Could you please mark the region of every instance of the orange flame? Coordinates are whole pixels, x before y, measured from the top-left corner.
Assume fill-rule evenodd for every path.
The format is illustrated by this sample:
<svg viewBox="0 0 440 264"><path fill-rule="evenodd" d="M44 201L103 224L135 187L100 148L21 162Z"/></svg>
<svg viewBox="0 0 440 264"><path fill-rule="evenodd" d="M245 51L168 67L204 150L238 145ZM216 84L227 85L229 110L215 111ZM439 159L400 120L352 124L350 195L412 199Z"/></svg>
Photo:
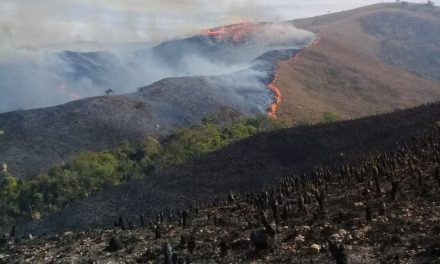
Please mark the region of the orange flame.
<svg viewBox="0 0 440 264"><path fill-rule="evenodd" d="M272 103L268 109L268 115L276 120L277 116L277 112L282 99L282 95L281 90L276 84L278 81L279 77L278 70L279 72L279 68L278 65L276 70L275 70L272 82L268 85L268 89L272 91L275 94L274 99ZM305 50L310 49L319 44L322 38L321 36L318 36L312 43L304 47L301 51L296 53L290 60L293 61L299 58L301 52Z"/></svg>
<svg viewBox="0 0 440 264"><path fill-rule="evenodd" d="M202 30L203 35L212 37L218 40L231 40L235 42L239 42L243 41L246 37L250 36L252 33L256 32L257 26L255 23L241 23L241 24L219 27L220 28L208 29Z"/></svg>
<svg viewBox="0 0 440 264"><path fill-rule="evenodd" d="M279 105L281 102L282 95L281 91L275 84L278 80L278 75L277 70L274 74L274 77L272 81L268 86L269 90L271 90L274 94L275 96L273 101L268 110L269 110L268 115L273 118L277 118L277 112Z"/></svg>

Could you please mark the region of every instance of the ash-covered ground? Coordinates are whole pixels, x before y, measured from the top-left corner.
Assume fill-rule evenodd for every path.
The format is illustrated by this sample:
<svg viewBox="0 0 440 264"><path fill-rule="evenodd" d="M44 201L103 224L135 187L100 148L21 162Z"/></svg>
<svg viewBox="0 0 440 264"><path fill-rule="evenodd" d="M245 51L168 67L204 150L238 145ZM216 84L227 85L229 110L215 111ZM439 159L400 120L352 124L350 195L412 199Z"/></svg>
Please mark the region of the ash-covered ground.
<svg viewBox="0 0 440 264"><path fill-rule="evenodd" d="M47 235L16 237L15 230L0 239L0 262L9 263L317 263L440 263L440 210L438 202L440 197L440 130L437 125L422 135L397 145L394 150L369 155L361 162L353 164L342 164L336 169L317 167L309 176L289 175L280 184L270 187L259 193L230 193L226 196L207 200L180 211L158 211L156 217L147 219L140 215L137 219L128 220L122 215L115 219L115 227L111 229L97 229L87 232L68 232Z"/></svg>

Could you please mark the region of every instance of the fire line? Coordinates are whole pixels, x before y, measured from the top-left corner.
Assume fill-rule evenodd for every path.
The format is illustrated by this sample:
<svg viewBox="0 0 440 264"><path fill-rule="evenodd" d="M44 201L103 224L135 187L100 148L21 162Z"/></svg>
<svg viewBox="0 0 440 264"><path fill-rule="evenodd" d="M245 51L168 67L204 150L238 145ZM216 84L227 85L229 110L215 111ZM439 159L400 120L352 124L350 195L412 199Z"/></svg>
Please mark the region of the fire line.
<svg viewBox="0 0 440 264"><path fill-rule="evenodd" d="M203 35L212 37L218 40L231 40L238 43L244 41L244 39L248 37L253 34L256 30L256 26L255 23L249 23L244 23L233 25L221 27L213 29L206 29L202 31Z"/></svg>
<svg viewBox="0 0 440 264"><path fill-rule="evenodd" d="M251 35L256 33L257 28L255 23L242 23L239 24L221 27L213 29L206 29L202 31L203 35L211 37L218 40L228 41L231 40L236 43L245 41L247 37ZM274 93L274 98L272 103L268 109L268 115L273 118L277 119L277 112L282 99L282 95L281 90L277 85L279 77L279 69L278 64L273 74L273 78L271 82L267 85L268 89ZM322 36L317 36L317 38L310 44L306 46L287 61L291 60L292 61L296 60L299 56L304 50L310 49L319 44Z"/></svg>
<svg viewBox="0 0 440 264"><path fill-rule="evenodd" d="M273 76L272 82L268 84L268 89L274 93L274 99L271 105L269 106L268 111L268 115L273 118L275 119L278 117L277 114L278 109L282 99L282 95L281 90L276 84L278 82L279 76L279 67L277 66ZM300 51L295 54L290 60L295 61L304 50L310 49L319 44L322 38L321 36L318 36L312 43L306 46Z"/></svg>

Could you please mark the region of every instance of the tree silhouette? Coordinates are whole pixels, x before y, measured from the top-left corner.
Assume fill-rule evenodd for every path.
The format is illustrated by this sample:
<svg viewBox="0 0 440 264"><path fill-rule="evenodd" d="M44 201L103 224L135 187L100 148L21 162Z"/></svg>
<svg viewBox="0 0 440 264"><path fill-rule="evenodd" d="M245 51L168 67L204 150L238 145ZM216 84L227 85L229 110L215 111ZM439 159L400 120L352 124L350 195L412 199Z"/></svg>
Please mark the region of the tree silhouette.
<svg viewBox="0 0 440 264"><path fill-rule="evenodd" d="M110 88L106 90L105 93L107 95L108 95L115 92L113 91L115 90L113 90Z"/></svg>

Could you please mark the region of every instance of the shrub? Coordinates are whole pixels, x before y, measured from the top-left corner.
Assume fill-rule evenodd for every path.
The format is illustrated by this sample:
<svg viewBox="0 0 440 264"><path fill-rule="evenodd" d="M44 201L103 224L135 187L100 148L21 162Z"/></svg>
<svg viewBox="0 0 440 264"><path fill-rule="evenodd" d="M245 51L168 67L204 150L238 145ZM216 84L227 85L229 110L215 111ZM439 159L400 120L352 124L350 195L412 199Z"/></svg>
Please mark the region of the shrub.
<svg viewBox="0 0 440 264"><path fill-rule="evenodd" d="M329 112L324 112L322 117L319 123L322 124L327 124L336 122L340 120L340 117L333 113Z"/></svg>

